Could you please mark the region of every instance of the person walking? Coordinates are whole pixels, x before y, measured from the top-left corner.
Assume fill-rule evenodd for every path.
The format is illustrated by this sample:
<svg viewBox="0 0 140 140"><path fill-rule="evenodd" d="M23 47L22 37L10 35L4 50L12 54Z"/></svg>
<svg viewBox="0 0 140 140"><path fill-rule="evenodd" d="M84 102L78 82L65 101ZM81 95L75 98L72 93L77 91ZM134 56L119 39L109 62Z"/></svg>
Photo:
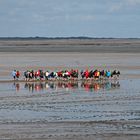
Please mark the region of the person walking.
<svg viewBox="0 0 140 140"><path fill-rule="evenodd" d="M17 74L16 70L13 70L12 72L12 76L15 81L16 79L16 72Z"/></svg>

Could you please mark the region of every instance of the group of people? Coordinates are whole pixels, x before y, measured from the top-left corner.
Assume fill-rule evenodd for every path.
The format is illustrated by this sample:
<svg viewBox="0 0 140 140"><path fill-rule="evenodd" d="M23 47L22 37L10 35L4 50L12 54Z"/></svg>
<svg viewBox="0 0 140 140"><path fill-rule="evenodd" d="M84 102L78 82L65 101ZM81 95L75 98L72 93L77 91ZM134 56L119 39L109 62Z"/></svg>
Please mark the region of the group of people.
<svg viewBox="0 0 140 140"><path fill-rule="evenodd" d="M89 71L88 69L84 71L82 69L81 74L82 79L86 79L93 78L91 79L95 78L93 79L99 79L100 78L101 79L113 77L114 78L118 78L120 74L120 71L115 71L117 70L112 71L108 70L104 71L106 70L102 70L100 71L96 69L97 70L91 70Z"/></svg>
<svg viewBox="0 0 140 140"><path fill-rule="evenodd" d="M26 81L35 80L47 80L52 79L50 80L55 79L59 79L57 80L64 79L78 79L78 70L71 69L70 71L66 70L58 71L57 72L53 71L52 72L48 71L48 70L44 72L43 70L33 71L35 70L28 70L24 72L24 76Z"/></svg>
<svg viewBox="0 0 140 140"><path fill-rule="evenodd" d="M81 70L81 71L80 73L78 69L72 69L70 70L53 71L50 71L46 70L48 71L38 70L37 71L31 70L26 70L23 75L25 80L25 81L40 80L55 80L53 79L62 80L73 80L78 79L81 74L81 76L82 79L93 79L97 80L99 79L103 79L107 78L108 79L112 77L113 78L118 78L120 74L120 71L115 71L117 70L112 71L108 70L105 71L105 70L100 71L96 69L97 70L88 70L88 69L84 71L85 70ZM15 80L20 79L18 78L22 75L21 74L18 70L14 70L12 73L12 75L14 79Z"/></svg>
<svg viewBox="0 0 140 140"><path fill-rule="evenodd" d="M12 76L14 80L18 80L20 76L20 72L17 70L13 70L12 72Z"/></svg>

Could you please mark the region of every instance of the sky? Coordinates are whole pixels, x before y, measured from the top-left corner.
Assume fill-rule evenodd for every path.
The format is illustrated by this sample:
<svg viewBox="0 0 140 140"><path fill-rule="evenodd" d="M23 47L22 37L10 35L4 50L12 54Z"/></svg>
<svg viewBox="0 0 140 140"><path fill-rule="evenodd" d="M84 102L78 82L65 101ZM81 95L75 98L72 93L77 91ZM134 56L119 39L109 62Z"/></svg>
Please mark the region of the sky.
<svg viewBox="0 0 140 140"><path fill-rule="evenodd" d="M120 38L140 38L140 0L0 0L0 37L37 37L35 36L42 37L72 37L84 36L101 38L102 37L109 38L107 37Z"/></svg>

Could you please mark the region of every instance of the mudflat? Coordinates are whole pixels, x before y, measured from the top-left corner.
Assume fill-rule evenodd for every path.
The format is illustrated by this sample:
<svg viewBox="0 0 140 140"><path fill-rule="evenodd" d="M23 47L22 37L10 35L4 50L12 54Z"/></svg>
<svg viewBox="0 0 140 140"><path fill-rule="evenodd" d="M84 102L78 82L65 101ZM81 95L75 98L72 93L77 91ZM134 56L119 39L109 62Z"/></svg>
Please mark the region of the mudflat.
<svg viewBox="0 0 140 140"><path fill-rule="evenodd" d="M44 140L42 139L57 140L67 139L76 140L92 140L97 139L110 140L138 140L140 136L140 85L139 87L140 79L140 41L137 39L133 40L129 39L100 40L95 40L16 40L0 40L0 80L1 78L0 87L0 139L31 140ZM69 83L67 87L65 82L61 88L59 86L63 84L43 83L40 82L36 83L21 83L17 81L13 83L11 82L1 82L4 81L8 81L12 79L11 72L14 68L20 70L22 74L26 69L33 69L35 70L40 69L54 71L62 69L72 69L70 68L83 69L99 69L112 70L116 69L121 71L121 78L117 81L109 81L106 83L91 83L93 86L84 85L78 82L73 88L69 85L73 83ZM19 79L23 79L23 76Z"/></svg>
<svg viewBox="0 0 140 140"><path fill-rule="evenodd" d="M140 39L33 39L35 40L29 39L4 39L0 39L0 52L78 52L97 53L140 53Z"/></svg>
<svg viewBox="0 0 140 140"><path fill-rule="evenodd" d="M121 78L127 78L131 77L138 78L140 77L139 73L140 67L140 57L139 53L83 53L73 52L75 53L67 52L63 53L57 52L34 52L32 53L28 52L29 53L22 52L16 53L14 52L10 53L4 52L0 52L0 60L1 70L0 77L1 75L1 80L3 79L7 80L12 78L10 74L12 70L16 69L21 71L22 73L27 70L30 69L36 70L40 69L54 71L65 69L70 69L74 68L79 69L79 71L83 69L84 70L88 68L89 69L98 69L103 70L101 69L109 70L107 69L112 70L116 69L121 71ZM23 80L23 75L22 78Z"/></svg>

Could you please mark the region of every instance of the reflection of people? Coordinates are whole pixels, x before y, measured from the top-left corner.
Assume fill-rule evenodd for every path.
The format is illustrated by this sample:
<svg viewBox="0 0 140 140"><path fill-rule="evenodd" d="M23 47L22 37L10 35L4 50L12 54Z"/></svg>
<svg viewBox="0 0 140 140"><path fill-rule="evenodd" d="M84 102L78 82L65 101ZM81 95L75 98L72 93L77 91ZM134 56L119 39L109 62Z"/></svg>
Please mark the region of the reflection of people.
<svg viewBox="0 0 140 140"><path fill-rule="evenodd" d="M59 82L55 85L59 88L68 88L69 89L78 88L78 82L74 81L76 82Z"/></svg>
<svg viewBox="0 0 140 140"><path fill-rule="evenodd" d="M92 84L88 82L82 82L81 84L81 88L82 86L85 90L86 91L93 91L93 84Z"/></svg>
<svg viewBox="0 0 140 140"><path fill-rule="evenodd" d="M25 88L29 90L30 91L34 92L35 89L35 92L40 91L46 89L46 90L49 89L56 90L57 88L66 89L73 89L78 88L78 81L70 82L63 81L59 82L53 82L47 81L49 82L41 82L37 83L39 82L29 83L25 83ZM94 82L82 81L81 83L81 87L85 89L84 90L88 92L97 91L102 89L103 90L107 90L114 89L120 87L120 86L119 82L114 82L114 83L107 81L109 82ZM18 85L15 84L16 90L19 90L20 86L21 85L16 84Z"/></svg>
<svg viewBox="0 0 140 140"><path fill-rule="evenodd" d="M40 91L44 89L43 83L35 83L35 89L36 91Z"/></svg>
<svg viewBox="0 0 140 140"><path fill-rule="evenodd" d="M95 83L94 86L94 90L97 91L100 89L100 84L99 83Z"/></svg>
<svg viewBox="0 0 140 140"><path fill-rule="evenodd" d="M45 88L48 89L49 89L49 87L48 83L45 83Z"/></svg>
<svg viewBox="0 0 140 140"><path fill-rule="evenodd" d="M34 83L25 83L24 88L30 90L28 91L34 92L35 87Z"/></svg>
<svg viewBox="0 0 140 140"><path fill-rule="evenodd" d="M115 88L119 88L120 86L119 82L118 81L114 83L111 83L111 87L112 89Z"/></svg>
<svg viewBox="0 0 140 140"><path fill-rule="evenodd" d="M20 89L20 84L18 82L16 85L16 90L19 91Z"/></svg>
<svg viewBox="0 0 140 140"><path fill-rule="evenodd" d="M34 84L32 83L28 85L29 91L32 91L33 93L34 89Z"/></svg>
<svg viewBox="0 0 140 140"><path fill-rule="evenodd" d="M112 83L108 82L106 83L105 84L105 89L107 90L111 89L111 84Z"/></svg>
<svg viewBox="0 0 140 140"><path fill-rule="evenodd" d="M83 82L81 84L82 89L83 88L85 88L85 91L94 91L92 90L97 91L101 89L109 90L110 89L120 87L120 86L119 82L115 83L105 82L106 83L98 82L97 83L95 82L96 83Z"/></svg>
<svg viewBox="0 0 140 140"><path fill-rule="evenodd" d="M55 87L55 83L54 82L50 82L52 83L49 83L49 87L52 89L56 88Z"/></svg>
<svg viewBox="0 0 140 140"><path fill-rule="evenodd" d="M13 84L17 92L18 91L20 90L20 84L19 83L15 83Z"/></svg>

